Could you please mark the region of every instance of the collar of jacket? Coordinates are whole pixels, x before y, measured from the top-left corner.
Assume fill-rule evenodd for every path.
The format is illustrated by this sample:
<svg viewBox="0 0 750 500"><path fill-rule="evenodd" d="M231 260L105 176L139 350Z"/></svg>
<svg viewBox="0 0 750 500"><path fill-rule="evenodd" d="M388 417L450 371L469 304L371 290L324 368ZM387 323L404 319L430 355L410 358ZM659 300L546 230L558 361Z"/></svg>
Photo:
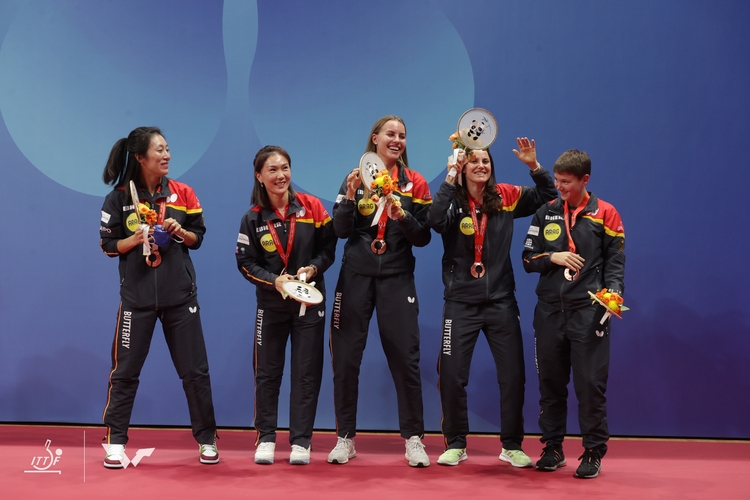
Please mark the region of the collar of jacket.
<svg viewBox="0 0 750 500"><path fill-rule="evenodd" d="M292 213L298 213L302 207L296 196L294 199L289 202L287 210L285 216L287 220ZM281 220L277 214L275 209L271 207L272 208L262 208L262 217L264 221L277 220Z"/></svg>
<svg viewBox="0 0 750 500"><path fill-rule="evenodd" d="M581 213L582 214L593 212L597 210L598 204L598 200L593 192L588 192L589 196L589 199L585 208ZM563 202L559 196L550 205L549 211L558 214L564 214L564 209Z"/></svg>

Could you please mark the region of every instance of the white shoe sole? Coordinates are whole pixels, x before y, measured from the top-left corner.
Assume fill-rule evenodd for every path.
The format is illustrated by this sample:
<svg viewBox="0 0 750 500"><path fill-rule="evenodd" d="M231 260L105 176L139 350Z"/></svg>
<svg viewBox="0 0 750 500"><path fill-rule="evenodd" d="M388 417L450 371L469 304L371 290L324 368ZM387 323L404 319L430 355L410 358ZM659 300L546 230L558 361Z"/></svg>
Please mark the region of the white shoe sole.
<svg viewBox="0 0 750 500"><path fill-rule="evenodd" d="M274 463L274 458L258 458L256 457L253 461L257 464L266 465L270 465Z"/></svg>
<svg viewBox="0 0 750 500"><path fill-rule="evenodd" d="M514 467L521 468L529 468L533 466L533 462L529 462L531 463L525 465L514 462L511 458L503 453L499 456L499 460L506 462L510 464Z"/></svg>
<svg viewBox="0 0 750 500"><path fill-rule="evenodd" d="M468 457L464 456L457 461L458 462L441 461L441 459L437 459L437 463L441 465L451 466L455 466L459 465L459 463L468 459Z"/></svg>
<svg viewBox="0 0 750 500"><path fill-rule="evenodd" d="M306 465L310 463L310 459L308 458L304 459L290 459L290 464L293 465Z"/></svg>

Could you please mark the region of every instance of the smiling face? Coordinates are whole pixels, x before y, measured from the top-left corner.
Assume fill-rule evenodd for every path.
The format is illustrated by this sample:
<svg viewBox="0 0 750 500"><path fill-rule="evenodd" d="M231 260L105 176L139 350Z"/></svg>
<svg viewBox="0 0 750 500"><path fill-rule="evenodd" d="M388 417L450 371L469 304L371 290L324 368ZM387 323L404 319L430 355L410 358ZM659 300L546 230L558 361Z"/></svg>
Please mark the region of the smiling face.
<svg viewBox="0 0 750 500"><path fill-rule="evenodd" d="M278 153L272 153L265 161L260 171L255 173L256 179L263 184L270 198L280 198L287 194L291 180L291 169L289 163L285 157Z"/></svg>
<svg viewBox="0 0 750 500"><path fill-rule="evenodd" d="M384 162L388 169L392 168L396 163L400 156L405 152L406 144L406 132L404 124L397 120L388 120L377 133L372 133L371 140L375 147L375 151Z"/></svg>
<svg viewBox="0 0 750 500"><path fill-rule="evenodd" d="M572 207L577 207L585 196L585 188L589 178L589 173L580 178L571 173L561 173L555 172L555 186L559 193L561 199Z"/></svg>
<svg viewBox="0 0 750 500"><path fill-rule="evenodd" d="M135 156L141 166L142 176L145 178L159 178L168 174L169 166L169 162L171 157L169 148L164 137L159 134L154 134L151 139L149 148L145 156L139 155Z"/></svg>
<svg viewBox="0 0 750 500"><path fill-rule="evenodd" d="M484 187L489 180L492 172L491 160L487 151L483 150L477 150L469 157L469 161L465 167L465 173L467 182L483 187Z"/></svg>

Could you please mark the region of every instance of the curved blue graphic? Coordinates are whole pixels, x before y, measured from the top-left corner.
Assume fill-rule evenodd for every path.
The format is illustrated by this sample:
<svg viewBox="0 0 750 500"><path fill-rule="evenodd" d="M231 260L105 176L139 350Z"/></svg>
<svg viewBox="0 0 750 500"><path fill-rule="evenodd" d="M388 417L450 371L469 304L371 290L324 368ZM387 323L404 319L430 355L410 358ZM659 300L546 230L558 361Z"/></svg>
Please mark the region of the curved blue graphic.
<svg viewBox="0 0 750 500"><path fill-rule="evenodd" d="M406 122L410 165L430 181L444 168L451 150L448 136L455 131L459 116L473 105L474 83L472 68L462 39L442 12L407 2L384 9L377 4L357 4L357 17L342 24L340 16L331 7L311 10L305 17L294 16L289 5L277 2L268 7L273 13L262 11L260 16L284 20L282 30L261 30L249 90L252 119L261 144L277 144L288 150L292 158L294 182L305 190L327 199L333 199L347 171L357 166L373 123L380 117L390 114L401 116ZM328 34L338 32L335 38Z"/></svg>
<svg viewBox="0 0 750 500"><path fill-rule="evenodd" d="M160 2L124 0L113 2L89 2L76 8L61 2L39 0L24 3L19 9L0 49L0 112L15 143L34 166L58 183L84 194L103 195L109 190L101 181L101 173L112 145L133 128L143 125L158 125L164 131L173 154L169 176L176 178L189 169L204 153L214 138L224 112L226 100L226 76L222 51L222 5L214 2L193 3L189 12L179 0Z"/></svg>

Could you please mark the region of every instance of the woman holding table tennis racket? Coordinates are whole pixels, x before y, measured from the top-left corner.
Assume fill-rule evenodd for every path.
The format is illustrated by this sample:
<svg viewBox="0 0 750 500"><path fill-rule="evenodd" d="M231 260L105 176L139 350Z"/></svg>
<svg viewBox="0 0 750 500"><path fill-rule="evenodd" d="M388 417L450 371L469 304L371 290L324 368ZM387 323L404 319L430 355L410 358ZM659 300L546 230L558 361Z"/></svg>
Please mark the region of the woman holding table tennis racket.
<svg viewBox="0 0 750 500"><path fill-rule="evenodd" d="M121 301L112 352L112 369L110 373L108 398L103 417L107 430L105 468L122 468L129 424L141 370L147 356L157 318L161 321L167 345L186 394L194 437L199 444L199 458L202 463L211 464L220 462L215 443L216 428L208 364L197 298L195 272L188 250L197 250L201 245L205 231L202 208L192 188L167 177L171 157L167 142L157 127L139 127L113 146L103 174L103 181L115 188L106 198L101 211L100 242L102 250L110 257L119 257L120 287Z"/></svg>
<svg viewBox="0 0 750 500"><path fill-rule="evenodd" d="M331 219L319 199L310 195L295 192L291 184L291 157L279 146L266 146L259 150L254 159L255 180L252 195L252 206L242 218L236 248L236 258L239 272L256 287L257 312L254 333L255 411L255 427L257 432L255 462L259 464L274 463L279 395L284 366L287 340L291 337L290 456L290 464L309 464L313 428L322 376L325 316L325 286L323 275L335 258L336 237L333 233Z"/></svg>
<svg viewBox="0 0 750 500"><path fill-rule="evenodd" d="M342 464L356 456L353 438L356 434L359 374L372 312L376 310L380 337L396 388L401 436L406 439L406 459L412 467L427 467L430 461L421 442L424 432L421 380L419 367L420 353L420 337L417 319L419 308L413 274L415 263L412 246L422 247L429 243L431 235L426 219L431 200L428 184L420 174L409 168L406 149L406 130L403 120L395 116L385 116L375 123L368 138L366 152L376 153L388 174L387 185L395 190L381 212L371 196L370 187L363 185L359 168L350 172L340 188L334 209L334 229L338 237L346 240L343 261L337 285L330 332L330 344L334 377L334 396L338 441L328 458L329 463Z"/></svg>
<svg viewBox="0 0 750 500"><path fill-rule="evenodd" d="M432 228L442 235L444 250L442 261L445 306L443 316L443 336L438 366L440 392L443 416L442 429L446 443L446 451L437 459L440 465L456 465L467 459L466 440L469 429L466 387L468 383L472 356L480 330L484 331L495 362L501 397L501 429L502 451L499 459L518 467L531 467L532 461L520 448L524 437L523 416L525 373L519 311L514 294L515 285L510 256L514 219L532 215L543 203L557 197L551 175L537 163L535 141L520 137L515 155L529 167L535 187L498 184L495 178L495 167L489 149L459 152L454 172L450 171L436 194L428 219Z"/></svg>

